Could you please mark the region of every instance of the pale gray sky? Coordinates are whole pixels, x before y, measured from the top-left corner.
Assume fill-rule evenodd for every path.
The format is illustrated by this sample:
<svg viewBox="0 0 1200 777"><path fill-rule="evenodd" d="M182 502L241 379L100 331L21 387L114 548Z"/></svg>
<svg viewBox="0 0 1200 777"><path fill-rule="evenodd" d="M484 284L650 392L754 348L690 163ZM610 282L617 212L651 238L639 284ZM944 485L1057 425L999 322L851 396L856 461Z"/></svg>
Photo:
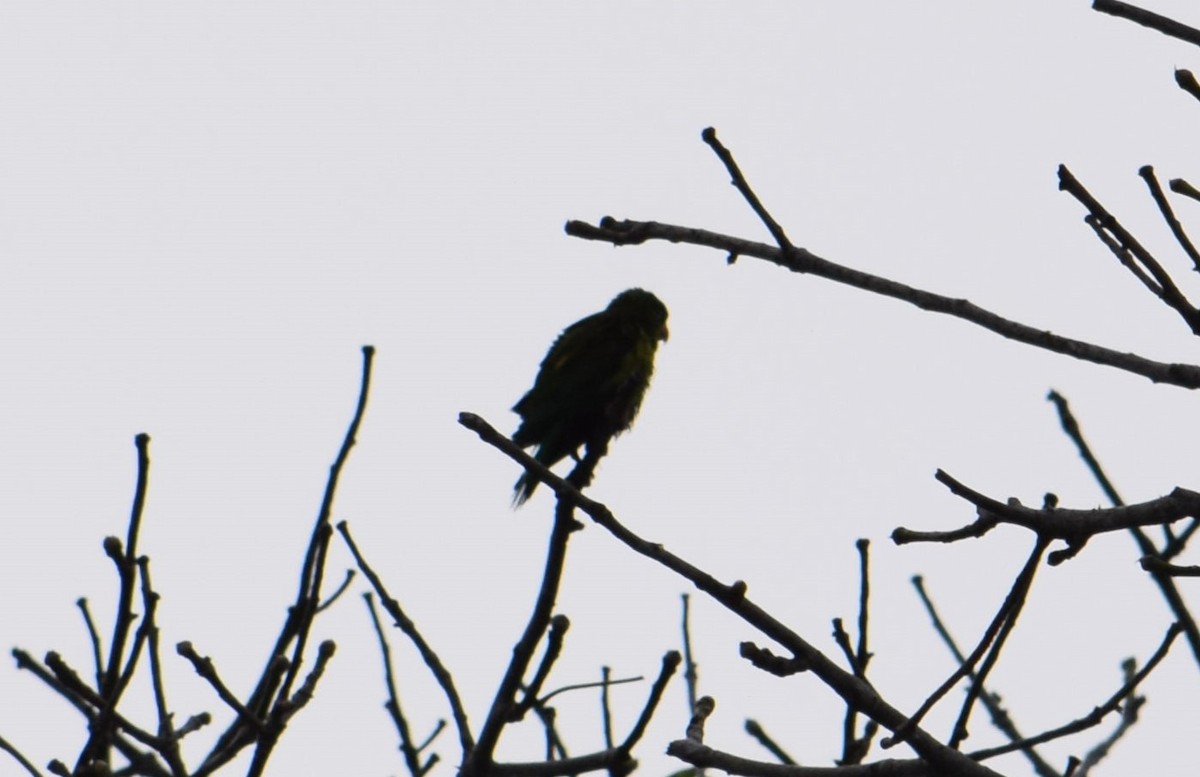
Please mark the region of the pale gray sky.
<svg viewBox="0 0 1200 777"><path fill-rule="evenodd" d="M1143 164L1193 180L1200 105L1173 85L1173 67L1200 67L1197 50L1071 1L998 3L364 3L3 4L0 8L0 356L7 378L0 383L1 642L89 667L87 639L72 602L84 594L107 623L115 580L100 539L124 532L134 477L133 435L150 433L153 464L142 550L151 556L165 644L191 639L241 692L258 672L293 590L302 550L355 398L363 343L379 348L371 404L336 507L458 679L477 726L532 602L553 502L543 493L517 514L507 509L516 467L454 422L467 409L511 432L512 406L557 331L631 285L652 289L671 307L671 334L637 427L615 444L591 492L630 526L726 580L745 578L754 597L831 655L829 618L856 614L856 537L874 541L873 680L886 697L910 711L953 669L907 582L920 572L964 643L990 618L1033 541L1016 529L952 547L892 546L893 527L953 528L972 513L931 478L938 466L990 494L1036 503L1048 489L1076 508L1103 503L1043 398L1051 386L1066 394L1125 498L1139 501L1194 482L1194 398L1185 391L1021 347L971 326L744 258L731 269L717 251L659 245L619 249L565 237L563 222L610 215L681 223L769 240L698 133L712 124L794 242L835 261L971 300L1034 325L1167 361L1195 361L1193 343L1175 317L1149 297L1083 226L1081 206L1056 189L1055 166L1064 163L1196 289L1135 172ZM1041 570L1030 605L994 678L1018 723L1030 733L1080 716L1118 687L1120 659L1150 654L1171 619L1125 536L1099 537L1071 564ZM559 608L574 624L552 685L656 671L662 653L678 645L678 595L689 587L592 527L575 538ZM317 625L340 648L312 706L295 719L273 760L274 774L397 774L403 770L386 716L375 640L356 590ZM737 658L737 642L757 635L698 594L693 612L703 691L718 698L707 742L752 757L767 757L740 729L752 715L808 765L838 756L842 708L810 677L770 681ZM1181 644L1149 684L1142 722L1110 758L1107 773L1172 772L1194 764L1197 668ZM39 763L74 756L85 727L67 706L12 666L0 672L0 731ZM424 668L396 633L406 708L418 733L447 713ZM684 731L684 686L676 682L638 754L650 776L676 769L661 749ZM558 704L566 740L576 754L601 745L595 694L577 693ZM169 654L170 698L179 718L223 708L204 683ZM503 758L536 758L540 740L534 729L504 741ZM617 691L619 728L632 724L646 684ZM1045 749L1058 765L1096 740L1087 734ZM1189 3L1156 2L1155 10L1200 24ZM954 693L929 726L943 733L961 698ZM998 741L979 714L971 747ZM442 735L443 774L457 761L453 736ZM331 576L351 563L335 542ZM1027 774L1023 761L1003 759L994 768ZM1183 201L1177 211L1196 224L1199 207Z"/></svg>

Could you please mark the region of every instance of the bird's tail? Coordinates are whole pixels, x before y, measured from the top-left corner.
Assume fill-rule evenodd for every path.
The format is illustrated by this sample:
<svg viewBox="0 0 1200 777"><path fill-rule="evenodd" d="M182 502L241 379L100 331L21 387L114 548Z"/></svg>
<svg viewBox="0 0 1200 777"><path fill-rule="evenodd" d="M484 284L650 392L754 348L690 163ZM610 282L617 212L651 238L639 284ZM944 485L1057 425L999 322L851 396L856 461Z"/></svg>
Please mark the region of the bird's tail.
<svg viewBox="0 0 1200 777"><path fill-rule="evenodd" d="M539 481L526 472L515 482L512 506L515 509L521 507L529 498L537 487Z"/></svg>

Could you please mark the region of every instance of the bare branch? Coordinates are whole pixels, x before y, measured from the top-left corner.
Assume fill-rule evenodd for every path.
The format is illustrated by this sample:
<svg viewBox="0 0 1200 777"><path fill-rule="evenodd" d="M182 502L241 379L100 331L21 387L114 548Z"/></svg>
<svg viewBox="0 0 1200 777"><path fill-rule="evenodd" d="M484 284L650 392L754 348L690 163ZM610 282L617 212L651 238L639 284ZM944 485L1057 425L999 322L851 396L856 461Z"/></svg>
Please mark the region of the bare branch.
<svg viewBox="0 0 1200 777"><path fill-rule="evenodd" d="M782 227L770 214L750 186L733 157L732 153L717 139L715 128L707 127L701 134L702 140L711 147L731 175L731 184L736 187L766 227L781 249L787 250L793 247Z"/></svg>
<svg viewBox="0 0 1200 777"><path fill-rule="evenodd" d="M1162 561L1155 556L1145 556L1138 562L1145 571L1176 577L1200 577L1200 566L1191 565L1185 566L1172 564Z"/></svg>
<svg viewBox="0 0 1200 777"><path fill-rule="evenodd" d="M775 741L758 722L752 719L746 719L744 726L745 731L778 759L781 764L790 765L797 765L796 761L785 751Z"/></svg>
<svg viewBox="0 0 1200 777"><path fill-rule="evenodd" d="M101 638L91 615L86 597L80 597L76 602L84 620L92 648L97 688L101 688L103 681L103 668L104 664Z"/></svg>
<svg viewBox="0 0 1200 777"><path fill-rule="evenodd" d="M687 694L688 710L694 709L697 698L698 675L697 666L693 658L691 647L690 624L690 596L684 592L681 596L682 608L682 634L684 666L684 677Z"/></svg>
<svg viewBox="0 0 1200 777"><path fill-rule="evenodd" d="M1064 164L1058 167L1059 188L1069 193L1089 210L1089 223L1100 235L1102 230L1112 236L1112 241L1105 241L1126 267L1132 270L1142 283L1165 304L1177 312L1194 334L1200 334L1200 313L1185 296L1159 262L1074 176ZM1156 200L1169 213L1169 208L1153 174L1152 168L1146 166L1141 169L1142 176L1147 181ZM1146 272L1153 278L1154 284L1147 283ZM1137 266L1146 271L1141 272Z"/></svg>
<svg viewBox="0 0 1200 777"><path fill-rule="evenodd" d="M1093 0L1093 10L1129 20L1172 37L1178 38L1194 45L1200 45L1200 31L1169 18L1119 0Z"/></svg>
<svg viewBox="0 0 1200 777"><path fill-rule="evenodd" d="M6 752L11 756L33 777L41 777L40 773L32 763L15 747L4 738L0 736L0 749Z"/></svg>
<svg viewBox="0 0 1200 777"><path fill-rule="evenodd" d="M564 501L576 506L629 548L679 574L758 630L790 651L808 666L822 681L847 702L888 729L894 730L905 724L904 714L885 702L869 684L842 669L812 645L750 600L744 583L725 585L709 574L666 550L663 545L645 540L618 522L607 507L585 496L563 479L544 469L538 476ZM909 744L933 767L967 777L994 775L992 771L948 748L918 726L908 737ZM462 412L458 422L525 468L536 471L537 462L476 414Z"/></svg>
<svg viewBox="0 0 1200 777"><path fill-rule="evenodd" d="M1165 562L1181 550L1200 523L1194 516L1189 527L1177 537L1172 538L1168 531L1168 546L1161 552L1140 528L1132 527L1128 530L1142 553L1142 567L1151 573L1153 579L1186 635L1195 659L1200 663L1200 630L1187 605L1171 577L1163 568L1156 568L1155 563L1171 567ZM1075 446L1112 504L1119 507L1124 503L1088 445L1066 399L1052 390L1048 398L1056 405L1063 429ZM1157 559L1148 566L1146 559Z"/></svg>
<svg viewBox="0 0 1200 777"><path fill-rule="evenodd" d="M640 244L652 239L710 247L735 255L759 258L798 273L811 274L873 293L898 299L922 309L963 319L1014 341L1143 376L1154 382L1174 385L1190 389L1200 388L1200 367L1191 364L1157 362L1135 354L1122 352L1063 336L1010 320L976 305L965 299L948 297L833 263L799 247L785 251L773 246L704 230L649 221L618 221L605 216L597 227L581 221L568 221L564 228L567 234L579 238L607 242L619 246Z"/></svg>
<svg viewBox="0 0 1200 777"><path fill-rule="evenodd" d="M1167 654L1176 637L1182 632L1180 625L1174 622L1168 629L1161 643L1143 668L1131 677L1106 701L1084 716L1070 723L1027 739L1001 746L972 752L968 755L974 759L983 760L1024 748L1030 747L1081 731L1096 725L1108 714L1119 709L1122 700L1131 694L1137 687L1157 666Z"/></svg>
<svg viewBox="0 0 1200 777"><path fill-rule="evenodd" d="M461 750L464 758L470 753L474 745L464 706L454 684L453 678L436 653L419 632L415 624L404 612L397 601L388 593L381 579L366 561L350 534L347 523L343 521L336 526L355 559L356 563L376 592L383 607L393 619L394 623L413 643L446 696L459 736Z"/></svg>
<svg viewBox="0 0 1200 777"><path fill-rule="evenodd" d="M1151 165L1146 165L1139 169L1139 175L1146 181L1155 202L1177 241L1193 263L1195 269L1200 270L1200 255L1185 232L1182 225L1176 216L1157 178Z"/></svg>
<svg viewBox="0 0 1200 777"><path fill-rule="evenodd" d="M977 508L979 519L976 523L1008 523L1024 527L1048 538L1065 540L1070 544L1078 544L1095 535L1134 527L1164 524L1200 514L1200 493L1177 487L1168 495L1142 503L1111 508L1099 508L1088 510L1053 507L1040 509L1029 508L1014 500L1004 503L973 490L942 470L938 470L935 477L953 493L965 499ZM893 535L901 532L902 541L919 541L924 538L918 533L899 528Z"/></svg>
<svg viewBox="0 0 1200 777"><path fill-rule="evenodd" d="M372 593L368 591L362 594L378 641L384 668L384 679L388 694L388 700L385 705L400 737L399 747L407 768L412 777L421 777L423 772L419 757L420 752L413 742L407 720L403 713L397 689L391 654L391 650L377 612Z"/></svg>
<svg viewBox="0 0 1200 777"><path fill-rule="evenodd" d="M972 683L979 685L979 698L990 716L993 724L1013 742L1025 740L1008 713L1000 703L999 695L986 690L972 670L967 676ZM967 660L942 620L924 587L922 577L918 575L912 578L912 582L929 616L936 631L960 665L964 665ZM1061 777L1059 771L1055 769L1031 746L1020 748L1039 777Z"/></svg>

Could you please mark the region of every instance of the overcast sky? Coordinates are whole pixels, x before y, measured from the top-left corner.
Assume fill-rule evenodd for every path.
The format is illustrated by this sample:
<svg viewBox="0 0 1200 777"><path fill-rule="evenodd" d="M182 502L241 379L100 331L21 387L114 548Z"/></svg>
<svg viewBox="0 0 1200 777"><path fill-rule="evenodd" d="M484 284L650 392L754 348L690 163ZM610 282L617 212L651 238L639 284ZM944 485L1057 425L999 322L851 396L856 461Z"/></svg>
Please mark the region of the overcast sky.
<svg viewBox="0 0 1200 777"><path fill-rule="evenodd" d="M632 285L654 290L671 308L670 336L636 428L615 443L590 492L629 526L727 581L744 578L753 597L831 656L830 618L856 616L856 537L873 541L872 679L884 697L910 712L954 669L907 582L921 572L959 639L969 644L994 612L1033 542L1014 528L957 546L893 546L886 538L896 525L942 530L970 522L973 512L932 479L938 466L988 494L1036 503L1050 490L1072 508L1104 503L1044 400L1050 387L1065 394L1127 501L1196 485L1195 398L1186 391L1014 344L967 324L765 264L691 246L612 247L564 236L566 219L655 219L769 240L699 135L713 125L793 241L833 261L972 301L1033 325L1162 360L1195 362L1195 347L1176 317L1151 298L1096 240L1054 175L1061 162L1198 291L1136 172L1142 164L1200 183L1195 157L1200 105L1173 84L1174 67L1200 68L1200 51L1072 1L837 3L6 3L0 6L0 508L0 643L42 655L53 648L86 673L90 649L73 601L83 594L108 624L116 581L100 541L125 530L135 473L134 434L151 435L152 475L141 548L151 559L165 646L190 639L242 694L259 671L290 598L326 476L354 407L364 343L379 349L370 406L335 507L456 677L478 726L532 602L554 502L543 492L516 514L508 506L517 467L454 421L466 409L511 433L512 407L557 331ZM1019 726L1031 733L1084 715L1120 685L1119 661L1151 654L1171 619L1126 535L1110 535L1064 566L1044 568L994 681ZM680 580L591 527L574 538L559 607L573 623L552 687L596 679L605 664L618 676L653 675L664 652L678 646ZM356 587L316 628L340 647L312 705L294 720L272 761L274 774L400 774L403 769L384 710L378 651ZM754 758L768 757L740 728L753 716L804 764L828 765L840 752L841 707L812 677L769 680L737 658L737 643L758 635L697 593L692 614L702 690L718 699L707 743ZM1182 642L1147 686L1142 721L1111 756L1106 773L1170 773L1193 767L1198 668ZM0 732L39 764L74 757L85 733L81 718L23 671L0 669ZM448 713L423 667L397 632L403 699L418 736ZM687 721L682 683L674 683L638 754L649 776L679 768L661 752ZM601 746L595 693L559 696L559 720L574 755ZM179 720L204 709L229 720L209 688L169 652L170 699ZM615 691L618 731L628 729L648 689L647 682ZM540 738L531 725L502 743L504 759L536 759ZM1095 732L1045 748L1058 766L1096 741ZM944 736L962 698L954 692L928 723ZM1154 9L1200 25L1191 3L1162 1ZM458 758L448 731L437 743L445 774ZM335 541L328 574L337 579L352 561ZM979 713L970 747L999 741ZM1200 221L1200 205L1176 202L1184 222ZM136 687L143 724L153 726L149 696ZM1027 774L1020 759L999 759L993 768ZM187 751L194 762L211 739L205 731Z"/></svg>

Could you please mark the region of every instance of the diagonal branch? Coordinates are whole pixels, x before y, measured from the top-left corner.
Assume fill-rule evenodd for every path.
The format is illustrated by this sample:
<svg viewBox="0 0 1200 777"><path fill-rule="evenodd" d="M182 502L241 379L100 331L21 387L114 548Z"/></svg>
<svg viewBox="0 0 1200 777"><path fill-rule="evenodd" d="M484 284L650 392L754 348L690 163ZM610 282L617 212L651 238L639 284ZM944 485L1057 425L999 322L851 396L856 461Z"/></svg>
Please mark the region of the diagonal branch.
<svg viewBox="0 0 1200 777"><path fill-rule="evenodd" d="M1141 682L1154 670L1167 654L1174 640L1182 631L1178 623L1173 623L1168 629L1160 645L1140 670L1127 679L1125 683L1102 704L1093 708L1088 714L1067 724L1027 739L970 753L970 757L981 760L1037 745L1081 731L1096 725L1108 714L1119 709L1121 701L1133 693Z"/></svg>
<svg viewBox="0 0 1200 777"><path fill-rule="evenodd" d="M1159 558L1166 553L1160 553L1148 536L1139 527L1130 527L1129 532L1138 546L1143 558L1143 568L1150 572L1153 579L1184 632L1195 659L1200 663L1200 630L1186 603L1170 575L1160 568L1146 567L1146 561ZM1117 507L1123 506L1124 502L1106 474L1086 441L1066 399L1055 391L1050 391L1049 399L1055 404L1064 431L1073 443L1112 504ZM1185 531L1177 540L1181 543L1186 542ZM1198 525L1194 517L1192 527Z"/></svg>
<svg viewBox="0 0 1200 777"><path fill-rule="evenodd" d="M1146 165L1139 169L1139 174L1146 182L1153 198L1163 217L1180 246L1192 261L1195 268L1200 270L1200 255L1181 224L1169 202L1163 189L1157 178L1151 165Z"/></svg>
<svg viewBox="0 0 1200 777"><path fill-rule="evenodd" d="M1200 334L1200 313L1181 291L1161 264L1074 176L1064 164L1058 167L1059 189L1067 192L1088 209L1089 215L1088 222L1119 260L1138 277L1141 282L1165 304L1177 312L1194 334ZM1139 171L1148 184L1160 208L1166 207L1166 214L1170 210L1149 166L1145 166ZM1149 283L1146 273L1153 277L1153 283ZM1107 233L1112 239L1104 239Z"/></svg>
<svg viewBox="0 0 1200 777"><path fill-rule="evenodd" d="M532 471L555 492L560 501L577 507L633 551L659 563L683 577L759 631L788 650L843 700L890 730L897 730L908 721L903 713L888 703L867 683L841 668L833 661L746 596L746 585L739 581L732 584L722 583L708 573L667 550L663 545L646 540L619 523L607 507L583 495L571 484L540 465L523 450L476 414L463 412L458 422L522 466ZM995 773L946 746L920 727L915 727L905 740L925 761L939 771L964 777L994 777Z"/></svg>
<svg viewBox="0 0 1200 777"><path fill-rule="evenodd" d="M362 555L353 539L346 522L341 520L337 527L359 568L380 598L380 603L392 618L395 624L412 642L442 689L452 713L458 733L464 760L474 747L466 712L450 672L446 669L439 656L424 638L396 600L388 592L381 579Z"/></svg>
<svg viewBox="0 0 1200 777"><path fill-rule="evenodd" d="M1056 334L1008 319L963 299L945 296L837 264L799 247L784 251L775 246L700 229L649 221L619 221L605 216L597 226L575 219L565 224L566 233L577 238L607 242L617 246L634 245L656 240L710 247L734 256L750 256L770 262L794 272L814 275L869 292L901 300L924 310L948 315L968 321L1014 341L1143 376L1154 382L1174 385L1190 389L1200 388L1200 366L1177 363L1164 363Z"/></svg>
<svg viewBox="0 0 1200 777"><path fill-rule="evenodd" d="M1129 20L1175 38L1200 46L1200 31L1170 18L1118 0L1094 0L1093 10Z"/></svg>
<svg viewBox="0 0 1200 777"><path fill-rule="evenodd" d="M1007 711L1001 704L999 694L985 689L975 673L971 671L967 676L973 685L979 685L979 699L990 716L994 726L1014 743L1025 739ZM930 617L934 628L960 665L965 664L967 659L942 620L931 598L925 590L923 578L919 575L912 577L912 582L922 603ZM1061 777L1059 771L1055 769L1031 746L1021 747L1022 754L1026 757L1034 771L1040 777Z"/></svg>

